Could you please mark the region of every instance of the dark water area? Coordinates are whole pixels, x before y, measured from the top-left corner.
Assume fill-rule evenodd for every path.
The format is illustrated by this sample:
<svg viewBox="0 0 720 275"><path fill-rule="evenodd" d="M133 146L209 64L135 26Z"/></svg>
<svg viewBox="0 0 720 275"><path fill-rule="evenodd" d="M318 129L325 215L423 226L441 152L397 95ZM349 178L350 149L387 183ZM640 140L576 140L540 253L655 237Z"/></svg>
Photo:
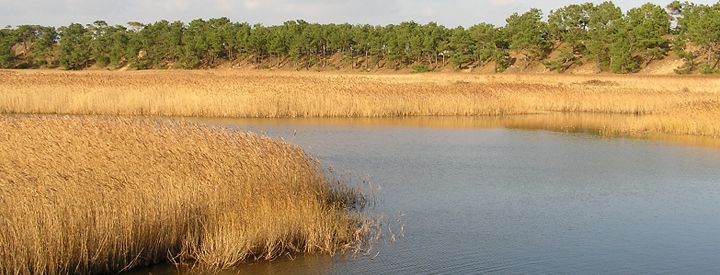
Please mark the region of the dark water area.
<svg viewBox="0 0 720 275"><path fill-rule="evenodd" d="M720 273L720 149L704 142L700 145L664 140L605 138L583 133L565 133L541 130L545 126L525 127L533 130L511 129L506 125L486 121L426 122L378 119L312 120L245 120L203 119L194 121L212 126L251 131L279 138L301 146L325 165L350 178L365 179L381 186L373 212L383 213L389 221L401 215L400 222L404 227L404 237L382 244L370 256L336 257L313 255L244 265L227 273L270 274L398 274L531 273ZM138 272L158 274L173 273L175 268L157 267Z"/></svg>

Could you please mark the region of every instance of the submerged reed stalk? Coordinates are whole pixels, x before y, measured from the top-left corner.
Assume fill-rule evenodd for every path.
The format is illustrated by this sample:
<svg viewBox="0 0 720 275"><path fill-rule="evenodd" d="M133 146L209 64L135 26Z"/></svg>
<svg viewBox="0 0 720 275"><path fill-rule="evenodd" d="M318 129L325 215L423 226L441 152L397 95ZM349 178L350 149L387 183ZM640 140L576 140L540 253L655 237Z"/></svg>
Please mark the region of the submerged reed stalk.
<svg viewBox="0 0 720 275"><path fill-rule="evenodd" d="M363 218L349 208L347 195L329 185L316 163L298 147L264 137L219 129L202 128L182 123L164 123L142 119L0 116L0 264L0 274L26 274L101 273L114 272L168 260L187 263L202 270L218 270L249 260L271 258L288 253L303 252L333 253L359 245L363 235Z"/></svg>

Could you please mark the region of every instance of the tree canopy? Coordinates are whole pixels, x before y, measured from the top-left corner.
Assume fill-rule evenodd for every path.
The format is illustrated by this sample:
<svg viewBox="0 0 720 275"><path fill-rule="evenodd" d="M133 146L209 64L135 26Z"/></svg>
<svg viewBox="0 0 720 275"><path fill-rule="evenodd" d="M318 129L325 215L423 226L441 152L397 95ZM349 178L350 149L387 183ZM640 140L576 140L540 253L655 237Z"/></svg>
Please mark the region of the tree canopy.
<svg viewBox="0 0 720 275"><path fill-rule="evenodd" d="M127 66L137 69L170 68L211 68L227 62L245 62L263 67L276 67L290 65L298 69L308 69L314 67L343 66L354 69L396 68L420 67L429 70L451 65L455 69L473 68L493 62L498 72L513 66L521 70L533 64L544 64L549 70L564 71L583 62L594 62L597 70L624 73L634 72L651 62L664 58L671 49L687 62L684 71L717 72L720 59L720 4L706 5L675 1L666 7L648 3L624 12L612 2L572 4L549 12L546 20L541 10L535 9L509 15L504 26L480 23L473 26L448 28L433 22L422 24L412 21L382 26L341 24L320 24L296 20L273 26L233 22L227 18L197 19L188 23L163 20L147 24L132 22L122 25L111 25L102 20L85 25L75 23L59 28L31 25L0 29L0 68L21 68L60 67L73 70L95 67L117 68Z"/></svg>

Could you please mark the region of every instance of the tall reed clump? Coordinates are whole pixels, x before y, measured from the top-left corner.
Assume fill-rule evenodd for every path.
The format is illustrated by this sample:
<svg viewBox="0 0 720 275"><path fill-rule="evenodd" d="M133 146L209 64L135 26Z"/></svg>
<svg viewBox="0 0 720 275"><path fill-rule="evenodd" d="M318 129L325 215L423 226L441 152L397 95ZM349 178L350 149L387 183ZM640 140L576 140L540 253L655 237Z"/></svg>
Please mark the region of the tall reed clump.
<svg viewBox="0 0 720 275"><path fill-rule="evenodd" d="M289 253L313 252L330 254L355 248L363 242L367 221L350 203L356 195L343 192L328 183L315 161L307 156L299 147L252 134L199 127L184 123L157 122L143 119L0 116L0 274L18 274L109 273L169 260L189 264L199 270L210 271L226 268L248 260L268 259Z"/></svg>

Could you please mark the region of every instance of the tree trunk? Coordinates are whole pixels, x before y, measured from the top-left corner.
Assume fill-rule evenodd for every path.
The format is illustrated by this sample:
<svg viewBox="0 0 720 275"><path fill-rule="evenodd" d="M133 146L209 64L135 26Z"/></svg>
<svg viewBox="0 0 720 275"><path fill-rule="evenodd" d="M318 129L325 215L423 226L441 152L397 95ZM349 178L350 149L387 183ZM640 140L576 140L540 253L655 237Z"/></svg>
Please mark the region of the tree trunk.
<svg viewBox="0 0 720 275"><path fill-rule="evenodd" d="M306 71L309 70L310 63L309 65L310 60L311 59L307 58L302 62L304 62L304 66Z"/></svg>
<svg viewBox="0 0 720 275"><path fill-rule="evenodd" d="M325 42L323 45L322 63L322 67L325 68L326 66L326 57L327 53L326 55L327 46Z"/></svg>
<svg viewBox="0 0 720 275"><path fill-rule="evenodd" d="M367 70L369 65L368 52L367 48L365 51L365 59L364 61L365 65L365 69Z"/></svg>
<svg viewBox="0 0 720 275"><path fill-rule="evenodd" d="M355 57L355 53L354 49L352 49L350 50L351 54L352 68L353 69L355 69L356 65Z"/></svg>

